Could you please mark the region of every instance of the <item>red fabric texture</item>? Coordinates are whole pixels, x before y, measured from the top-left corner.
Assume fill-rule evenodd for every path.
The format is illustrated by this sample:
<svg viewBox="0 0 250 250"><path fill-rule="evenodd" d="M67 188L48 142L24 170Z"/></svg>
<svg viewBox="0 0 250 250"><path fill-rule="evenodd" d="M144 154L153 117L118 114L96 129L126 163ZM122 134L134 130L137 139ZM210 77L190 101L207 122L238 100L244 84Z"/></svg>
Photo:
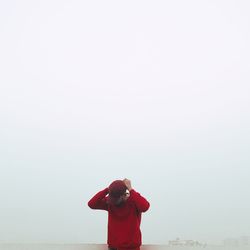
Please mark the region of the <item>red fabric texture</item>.
<svg viewBox="0 0 250 250"><path fill-rule="evenodd" d="M109 247L118 249L119 250L132 249L139 250L142 242L141 229L140 231L141 217L141 213L148 210L150 205L148 201L137 192L133 188L130 192L130 197L122 204L118 206L113 205L108 203L107 198L108 188L106 188L99 192L88 202L88 206L93 209L97 209L104 210L108 211L108 236L107 243Z"/></svg>
<svg viewBox="0 0 250 250"><path fill-rule="evenodd" d="M122 180L116 180L111 183L108 188L109 192L109 197L108 195L109 202L115 205L118 201L121 196L126 192L127 188L125 184Z"/></svg>
<svg viewBox="0 0 250 250"><path fill-rule="evenodd" d="M110 195L115 198L118 198L126 192L127 188L125 184L122 180L117 180L115 181L114 181L110 184L108 188L109 190L109 195Z"/></svg>
<svg viewBox="0 0 250 250"><path fill-rule="evenodd" d="M108 250L140 250L140 247L135 247L137 248L117 248L119 249L112 248L108 248Z"/></svg>

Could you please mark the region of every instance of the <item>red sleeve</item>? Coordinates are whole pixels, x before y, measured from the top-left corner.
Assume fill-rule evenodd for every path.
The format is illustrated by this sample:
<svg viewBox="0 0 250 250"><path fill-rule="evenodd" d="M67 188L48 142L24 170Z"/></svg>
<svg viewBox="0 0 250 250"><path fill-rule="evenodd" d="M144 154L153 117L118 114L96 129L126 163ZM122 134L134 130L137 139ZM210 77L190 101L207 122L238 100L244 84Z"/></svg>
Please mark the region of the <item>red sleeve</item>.
<svg viewBox="0 0 250 250"><path fill-rule="evenodd" d="M130 192L130 197L131 199L135 204L139 212L145 212L149 209L150 205L150 204L145 198L140 195L140 193L136 192L133 188Z"/></svg>
<svg viewBox="0 0 250 250"><path fill-rule="evenodd" d="M88 205L90 208L95 209L107 210L108 208L107 201L106 203L106 198L105 198L108 193L108 188L105 188L105 189L99 192L95 195L89 200Z"/></svg>

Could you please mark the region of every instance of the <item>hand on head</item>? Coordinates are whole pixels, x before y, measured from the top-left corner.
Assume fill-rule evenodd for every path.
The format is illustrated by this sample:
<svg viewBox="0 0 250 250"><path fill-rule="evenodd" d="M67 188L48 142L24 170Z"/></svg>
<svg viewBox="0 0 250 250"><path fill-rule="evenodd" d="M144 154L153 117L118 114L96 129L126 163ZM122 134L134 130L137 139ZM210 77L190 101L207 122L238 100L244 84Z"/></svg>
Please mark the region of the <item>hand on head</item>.
<svg viewBox="0 0 250 250"><path fill-rule="evenodd" d="M131 185L131 181L130 180L125 178L124 180L123 178L123 181L129 191L131 191L132 187Z"/></svg>

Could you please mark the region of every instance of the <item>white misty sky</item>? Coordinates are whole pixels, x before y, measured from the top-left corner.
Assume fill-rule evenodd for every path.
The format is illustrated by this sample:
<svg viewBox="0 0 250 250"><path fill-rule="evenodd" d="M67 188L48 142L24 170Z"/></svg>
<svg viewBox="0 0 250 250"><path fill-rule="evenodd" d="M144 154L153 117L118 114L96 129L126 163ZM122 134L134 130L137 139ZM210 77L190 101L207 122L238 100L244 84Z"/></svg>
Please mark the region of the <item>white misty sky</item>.
<svg viewBox="0 0 250 250"><path fill-rule="evenodd" d="M126 177L131 179L133 187L150 201L151 209L143 215L142 225L143 242L163 244L176 237L211 242L219 241L229 237L250 236L250 181L249 157L250 139L250 47L250 4L248 0L174 1L62 1L57 0L43 1L0 1L0 112L0 171L0 195L1 199L0 226L0 242L43 242L106 243L106 212L89 210L86 202L98 191L108 186L111 181Z"/></svg>

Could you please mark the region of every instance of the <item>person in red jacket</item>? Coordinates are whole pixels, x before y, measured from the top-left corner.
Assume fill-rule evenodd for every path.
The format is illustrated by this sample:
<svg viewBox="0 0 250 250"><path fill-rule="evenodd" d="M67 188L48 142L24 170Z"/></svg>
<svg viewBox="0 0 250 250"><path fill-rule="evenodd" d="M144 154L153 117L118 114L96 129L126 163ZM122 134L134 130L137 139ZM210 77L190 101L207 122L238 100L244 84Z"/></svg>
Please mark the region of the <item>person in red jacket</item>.
<svg viewBox="0 0 250 250"><path fill-rule="evenodd" d="M132 188L130 180L126 179L122 180L116 180L111 183L108 187L100 191L89 200L88 205L90 208L95 209L106 210L108 213L108 236L107 243L110 250L139 250L142 243L142 239L140 227L141 221L141 213L145 212L149 209L150 205L148 201Z"/></svg>

